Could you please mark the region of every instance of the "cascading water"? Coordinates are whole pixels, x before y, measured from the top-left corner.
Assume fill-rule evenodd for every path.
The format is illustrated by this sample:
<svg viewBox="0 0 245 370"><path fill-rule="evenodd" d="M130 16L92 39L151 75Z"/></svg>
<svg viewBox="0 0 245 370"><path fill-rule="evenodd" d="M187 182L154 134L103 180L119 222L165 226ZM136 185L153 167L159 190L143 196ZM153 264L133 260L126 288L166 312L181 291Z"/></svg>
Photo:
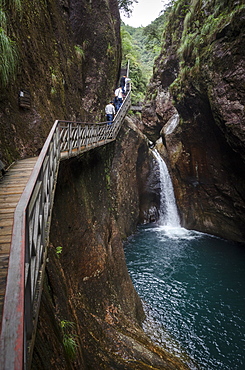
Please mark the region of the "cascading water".
<svg viewBox="0 0 245 370"><path fill-rule="evenodd" d="M167 167L164 161L160 155L157 150L153 150L154 155L157 161L159 167L160 183L161 190L160 209L160 213L159 224L163 226L172 227L180 227L180 221L176 204L174 192L172 183L170 175Z"/></svg>

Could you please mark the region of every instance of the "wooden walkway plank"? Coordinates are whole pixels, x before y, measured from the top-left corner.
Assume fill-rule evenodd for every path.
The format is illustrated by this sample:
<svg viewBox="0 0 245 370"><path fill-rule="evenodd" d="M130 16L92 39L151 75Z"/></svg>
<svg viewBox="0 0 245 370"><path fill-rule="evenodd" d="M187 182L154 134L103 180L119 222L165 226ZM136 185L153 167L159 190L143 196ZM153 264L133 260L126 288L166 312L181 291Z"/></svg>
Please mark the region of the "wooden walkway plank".
<svg viewBox="0 0 245 370"><path fill-rule="evenodd" d="M2 225L0 222L0 238L2 233L5 235L12 235L12 227L11 223L10 225Z"/></svg>
<svg viewBox="0 0 245 370"><path fill-rule="evenodd" d="M1 204L1 209L15 208L18 202L18 200L14 202L7 201L9 202L6 202L6 201Z"/></svg>
<svg viewBox="0 0 245 370"><path fill-rule="evenodd" d="M19 186L15 185L11 186L10 186L3 188L0 187L0 194L4 196L5 195L21 194L22 192L21 188Z"/></svg>
<svg viewBox="0 0 245 370"><path fill-rule="evenodd" d="M25 164L23 163L19 165L18 164L17 162L16 165L11 169L10 169L12 173L17 173L22 171L28 169L32 170L33 166L33 161L31 162L30 160L30 162ZM5 174L8 174L8 170L7 173Z"/></svg>
<svg viewBox="0 0 245 370"><path fill-rule="evenodd" d="M5 191L1 190L0 191L0 196L4 197L5 196L9 196L16 195L20 196L22 193L24 189L23 187L23 189L19 187L18 188L16 187L8 187L10 188L3 190ZM1 206L1 201L0 203L0 208Z"/></svg>
<svg viewBox="0 0 245 370"><path fill-rule="evenodd" d="M8 212L10 213L4 213L0 214L0 220L5 220L11 218L13 218L13 212ZM1 207L0 209L1 211Z"/></svg>
<svg viewBox="0 0 245 370"><path fill-rule="evenodd" d="M5 290L6 281L8 268L9 254L11 242L14 216L14 212L20 198L27 183L34 166L36 162L37 158L34 158L17 161L10 167L5 175L0 181L0 321L1 323L2 312Z"/></svg>
<svg viewBox="0 0 245 370"><path fill-rule="evenodd" d="M20 194L15 194L1 195L0 193L0 208L5 202L9 203L18 202L19 200L19 198Z"/></svg>
<svg viewBox="0 0 245 370"><path fill-rule="evenodd" d="M22 185L22 184L24 185L27 181L29 177L28 175L27 177L21 178L11 179L13 178L6 178L5 181L5 186L10 185L14 186L18 181L18 185Z"/></svg>
<svg viewBox="0 0 245 370"><path fill-rule="evenodd" d="M13 225L13 221L12 217L10 218L11 217L7 218L1 218L0 216L0 228L3 227L12 227Z"/></svg>
<svg viewBox="0 0 245 370"><path fill-rule="evenodd" d="M0 246L1 248L1 244L4 243L4 244L10 242L11 242L11 234L5 234L1 235L0 233Z"/></svg>
<svg viewBox="0 0 245 370"><path fill-rule="evenodd" d="M13 214L15 210L15 206L14 208L3 208L2 204L0 210L0 215L3 214Z"/></svg>
<svg viewBox="0 0 245 370"><path fill-rule="evenodd" d="M0 248L0 254L2 257L3 258L6 256L4 255L8 256L10 248L10 243L1 243Z"/></svg>

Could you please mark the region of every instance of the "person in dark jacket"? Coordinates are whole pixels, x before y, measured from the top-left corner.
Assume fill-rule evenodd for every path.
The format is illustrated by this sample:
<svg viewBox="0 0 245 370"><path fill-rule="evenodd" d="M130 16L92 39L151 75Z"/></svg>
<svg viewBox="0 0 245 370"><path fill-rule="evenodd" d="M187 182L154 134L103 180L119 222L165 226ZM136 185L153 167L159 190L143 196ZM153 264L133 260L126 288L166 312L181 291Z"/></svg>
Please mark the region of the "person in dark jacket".
<svg viewBox="0 0 245 370"><path fill-rule="evenodd" d="M125 75L121 77L120 82L120 86L122 89L123 94L125 95L125 85L126 75Z"/></svg>

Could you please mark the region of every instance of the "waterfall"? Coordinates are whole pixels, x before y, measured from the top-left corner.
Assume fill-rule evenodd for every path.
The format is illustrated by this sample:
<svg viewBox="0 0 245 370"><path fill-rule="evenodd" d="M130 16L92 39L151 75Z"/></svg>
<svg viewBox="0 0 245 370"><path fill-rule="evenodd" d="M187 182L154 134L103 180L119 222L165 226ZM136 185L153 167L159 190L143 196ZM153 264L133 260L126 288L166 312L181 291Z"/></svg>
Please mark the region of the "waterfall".
<svg viewBox="0 0 245 370"><path fill-rule="evenodd" d="M180 221L176 204L174 192L172 183L171 178L166 165L164 161L160 155L157 150L153 150L153 153L156 159L159 166L160 184L161 189L160 210L160 214L159 221L160 225L164 226L173 227L180 227Z"/></svg>

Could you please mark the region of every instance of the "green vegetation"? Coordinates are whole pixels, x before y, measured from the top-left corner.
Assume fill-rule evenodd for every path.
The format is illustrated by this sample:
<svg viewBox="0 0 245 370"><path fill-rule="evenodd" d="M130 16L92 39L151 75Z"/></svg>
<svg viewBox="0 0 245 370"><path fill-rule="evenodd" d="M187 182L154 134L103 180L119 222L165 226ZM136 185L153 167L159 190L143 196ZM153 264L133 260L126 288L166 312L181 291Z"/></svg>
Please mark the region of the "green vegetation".
<svg viewBox="0 0 245 370"><path fill-rule="evenodd" d="M56 247L56 253L58 257L60 257L58 256L62 253L62 249L63 249L61 246L57 246L59 247Z"/></svg>
<svg viewBox="0 0 245 370"><path fill-rule="evenodd" d="M175 100L178 101L182 99L190 84L194 84L199 89L201 82L201 66L205 65L205 58L211 51L215 40L226 26L230 24L235 16L237 17L245 7L244 0L238 0L235 2L231 0L211 0L207 1L199 0L171 0L164 12L156 20L146 27L141 27L135 28L122 24L123 66L129 58L130 62L130 76L132 80L132 89L133 103L144 99L146 85L151 77L154 61L159 54L171 48L171 52L177 54L179 61L179 72L178 76L173 83L170 88Z"/></svg>
<svg viewBox="0 0 245 370"><path fill-rule="evenodd" d="M163 40L162 36L166 19L166 12L164 12L148 26L135 28L122 23L121 27L122 49L122 65L126 65L128 59L130 62L130 77L132 81L132 98L133 104L143 100L146 92L146 86L152 75L154 62L161 50Z"/></svg>
<svg viewBox="0 0 245 370"><path fill-rule="evenodd" d="M149 56L148 57L152 63L155 57L159 55L161 50L163 39L163 35L164 25L166 21L166 12L165 12L157 18L150 24L144 28L143 32L143 36L145 36L145 46Z"/></svg>
<svg viewBox="0 0 245 370"><path fill-rule="evenodd" d="M200 70L200 66L205 64L205 60L206 56L210 51L212 47L212 42L217 38L219 33L231 22L235 15L239 14L245 7L242 0L236 2L229 0L214 0L204 4L203 0L191 0L190 5L188 0L177 0L169 10L167 20L164 31L165 49L170 45L177 51L179 59L179 73L178 77L172 84L170 89L174 97L177 101L182 99L190 81L192 81L197 87L199 83L198 78Z"/></svg>
<svg viewBox="0 0 245 370"><path fill-rule="evenodd" d="M122 24L122 29L123 35L122 34L123 46L123 55L126 47L127 48L129 43L131 44L130 47L135 49L134 53L137 57L140 64L145 77L148 82L151 76L155 59L160 53L163 41L163 31L165 26L166 20L166 12L164 12L150 24L145 27L139 27L135 28L124 24ZM126 31L130 36L130 41L127 36L126 39L123 37Z"/></svg>
<svg viewBox="0 0 245 370"><path fill-rule="evenodd" d="M135 28L122 23L121 27L122 49L122 65L126 65L128 59L130 62L130 77L132 81L132 98L133 104L143 100L146 92L146 86L152 75L153 67L155 58L159 55L161 49L162 39L162 35L165 19L165 15L163 14L149 25L145 27L139 27Z"/></svg>
<svg viewBox="0 0 245 370"><path fill-rule="evenodd" d="M5 30L1 27L0 28L0 83L4 86L6 86L9 82L15 75L16 71L18 58L17 57L17 52L15 43L8 37Z"/></svg>
<svg viewBox="0 0 245 370"><path fill-rule="evenodd" d="M7 21L5 12L0 8L0 24L2 29L7 29Z"/></svg>
<svg viewBox="0 0 245 370"><path fill-rule="evenodd" d="M106 51L107 56L115 54L114 53L114 47L109 43L107 47L107 53Z"/></svg>
<svg viewBox="0 0 245 370"><path fill-rule="evenodd" d="M136 3L139 1L137 0L118 0L118 5L120 10L122 10L125 14L129 16L132 11L131 8L134 2Z"/></svg>
<svg viewBox="0 0 245 370"><path fill-rule="evenodd" d="M142 66L140 59L140 54L139 49L136 45L130 33L126 30L126 26L122 25L121 29L122 49L122 65L127 65L127 61L130 60L130 77L132 84L132 103L135 104L138 102L143 100L144 98L146 88L147 80L143 73Z"/></svg>
<svg viewBox="0 0 245 370"><path fill-rule="evenodd" d="M76 353L77 345L78 347L75 337L75 335L69 332L73 329L74 325L74 323L66 320L62 320L60 323L62 331L63 337L63 344L67 357L72 360L75 357Z"/></svg>
<svg viewBox="0 0 245 370"><path fill-rule="evenodd" d="M15 76L17 68L18 57L16 44L12 40L8 34L8 25L7 12L10 11L13 13L17 12L21 13L22 7L21 0L0 0L0 84L5 87Z"/></svg>
<svg viewBox="0 0 245 370"><path fill-rule="evenodd" d="M85 53L81 46L77 45L74 46L76 54L79 59L84 59L85 57Z"/></svg>
<svg viewBox="0 0 245 370"><path fill-rule="evenodd" d="M22 0L0 0L0 7L3 8L7 9L13 12L14 11L16 11L20 13L22 10Z"/></svg>

